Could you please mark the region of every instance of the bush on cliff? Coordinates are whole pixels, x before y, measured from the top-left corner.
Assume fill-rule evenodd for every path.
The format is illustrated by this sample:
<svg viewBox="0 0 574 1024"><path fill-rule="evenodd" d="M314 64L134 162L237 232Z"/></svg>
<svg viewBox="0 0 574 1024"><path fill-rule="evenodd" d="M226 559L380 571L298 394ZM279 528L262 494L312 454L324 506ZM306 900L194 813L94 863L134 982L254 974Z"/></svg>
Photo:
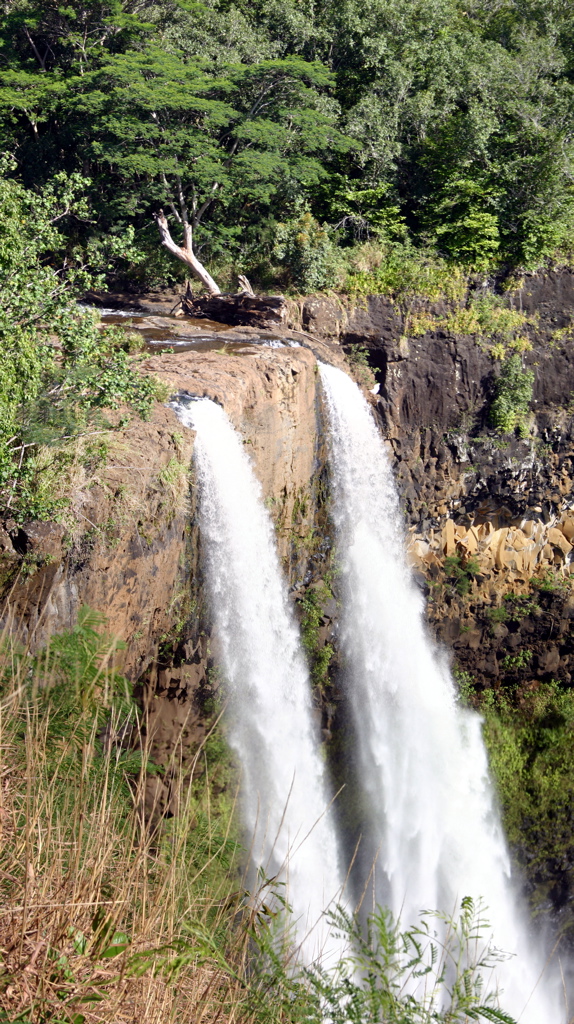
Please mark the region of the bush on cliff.
<svg viewBox="0 0 574 1024"><path fill-rule="evenodd" d="M475 691L475 681L469 672L456 672L463 700L468 700L479 710L484 720L484 733L491 769L501 805L505 831L527 885L533 912L560 918L560 911L570 903L574 889L574 839L572 833L572 809L574 798L574 756L572 740L574 733L574 690L555 680L549 682L535 681L519 686L511 683L497 691L487 690L480 694ZM506 661L505 670L510 675L530 664L532 655L528 650L515 651ZM572 943L572 930L566 914L566 942Z"/></svg>
<svg viewBox="0 0 574 1024"><path fill-rule="evenodd" d="M534 373L523 368L521 356L515 353L503 363L500 374L494 384L494 398L490 407L489 416L490 424L501 433L509 433L517 428L526 430L526 420L533 394Z"/></svg>
<svg viewBox="0 0 574 1024"><path fill-rule="evenodd" d="M29 191L9 178L10 162L5 159L0 169L0 509L17 518L32 515L39 519L52 515L58 507L58 498L33 508L34 481L40 469L35 457L41 445L58 443L60 439L83 432L93 408L115 407L123 401L145 415L158 391L158 382L137 374L126 351L123 333L98 329L99 319L89 310L78 307L77 300L87 288L102 280L102 274L112 259L131 250L131 233L87 249L72 246L60 229L62 222L89 219L90 211L85 198L87 182L78 175L59 174L40 192Z"/></svg>

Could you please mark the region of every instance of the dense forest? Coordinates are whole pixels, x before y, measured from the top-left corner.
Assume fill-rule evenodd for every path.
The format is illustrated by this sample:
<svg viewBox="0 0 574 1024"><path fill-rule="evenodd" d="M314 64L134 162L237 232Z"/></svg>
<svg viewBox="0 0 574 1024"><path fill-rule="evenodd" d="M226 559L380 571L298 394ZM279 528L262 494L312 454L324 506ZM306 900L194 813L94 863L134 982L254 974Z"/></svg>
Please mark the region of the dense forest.
<svg viewBox="0 0 574 1024"><path fill-rule="evenodd" d="M164 208L175 239L181 242L179 222L188 220L197 254L224 283L247 272L260 284L309 290L340 286L349 272L375 274L380 261L399 253L457 263L470 272L506 275L515 268L535 268L549 261L567 262L573 245L574 27L568 0L336 0L204 0L90 0L70 2L10 0L4 3L0 39L0 149L12 157L4 172L36 194L66 180L83 202L82 210L62 207L57 217L69 245L97 248L111 236L126 249L121 274L140 288L172 283L184 272L160 246L154 214Z"/></svg>

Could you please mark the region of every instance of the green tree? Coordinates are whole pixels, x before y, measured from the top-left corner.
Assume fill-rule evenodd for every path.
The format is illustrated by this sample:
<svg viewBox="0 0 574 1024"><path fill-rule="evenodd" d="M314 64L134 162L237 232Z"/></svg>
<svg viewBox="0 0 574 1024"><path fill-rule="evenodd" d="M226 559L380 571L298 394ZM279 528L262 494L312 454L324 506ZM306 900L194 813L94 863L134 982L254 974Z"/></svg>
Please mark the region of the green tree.
<svg viewBox="0 0 574 1024"><path fill-rule="evenodd" d="M276 190L315 183L324 174L318 154L348 148L349 142L336 128L334 115L322 108L320 90L329 88L331 76L325 67L295 57L228 66L217 76L203 57L188 58L150 47L146 51L115 56L79 87L75 105L99 125L90 149L93 157L110 165L115 175L129 181L133 190L146 190L149 199L166 205L183 230L183 247L173 241L163 211L158 216L161 240L168 250L189 265L210 291L217 293L218 287L194 253L194 235L216 206L232 221L240 206L268 207Z"/></svg>
<svg viewBox="0 0 574 1024"><path fill-rule="evenodd" d="M25 514L27 490L33 463L29 457L36 444L82 428L87 410L96 406L114 406L124 399L145 414L157 390L157 382L134 373L127 353L121 348L122 333L101 332L94 313L77 305L77 300L87 288L103 282L102 272L115 256L132 253L131 234L88 249L71 249L60 227L67 219L89 217L89 209L84 195L87 182L77 175L59 175L40 193L32 193L6 176L11 166L4 160L0 177L0 418L0 503L17 514Z"/></svg>
<svg viewBox="0 0 574 1024"><path fill-rule="evenodd" d="M532 400L534 377L533 371L523 369L521 355L515 354L503 363L500 374L495 383L494 398L490 407L489 418L491 425L502 433L509 433L517 427L523 426Z"/></svg>

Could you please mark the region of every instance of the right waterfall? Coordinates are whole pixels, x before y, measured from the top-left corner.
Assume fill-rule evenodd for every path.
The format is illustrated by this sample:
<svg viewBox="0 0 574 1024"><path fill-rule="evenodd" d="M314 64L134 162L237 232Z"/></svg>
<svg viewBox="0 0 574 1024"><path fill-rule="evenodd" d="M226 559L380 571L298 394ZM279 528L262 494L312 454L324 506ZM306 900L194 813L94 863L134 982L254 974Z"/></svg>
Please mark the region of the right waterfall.
<svg viewBox="0 0 574 1024"><path fill-rule="evenodd" d="M514 891L509 856L489 776L479 715L459 705L446 660L432 642L424 624L424 601L406 563L404 529L391 467L381 435L361 391L344 372L323 364L320 369L330 424L330 461L333 499L332 514L337 534L338 565L342 578L343 613L341 639L345 679L357 740L357 766L363 811L362 828L373 869L373 899L389 907L405 926L415 923L421 910L433 909L452 914L466 895L485 902L494 945L513 956L496 967L504 1007L523 1024L559 1024L565 1017L555 980L550 975Z"/></svg>

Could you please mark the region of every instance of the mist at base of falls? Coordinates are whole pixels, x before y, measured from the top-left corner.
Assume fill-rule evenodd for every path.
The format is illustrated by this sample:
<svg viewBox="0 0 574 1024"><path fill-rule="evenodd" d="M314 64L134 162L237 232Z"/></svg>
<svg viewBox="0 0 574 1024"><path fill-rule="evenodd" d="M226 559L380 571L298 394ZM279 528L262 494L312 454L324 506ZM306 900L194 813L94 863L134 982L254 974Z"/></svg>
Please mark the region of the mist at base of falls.
<svg viewBox="0 0 574 1024"><path fill-rule="evenodd" d="M346 665L345 686L352 708L357 760L356 772L364 810L364 828L368 852L364 863L375 862L373 900L391 910L405 926L415 924L422 909L431 908L451 915L466 895L486 905L494 945L513 956L495 970L504 1008L524 1024L555 1024L564 1018L556 980L548 973L531 926L516 896L507 847L492 790L479 715L459 706L448 668L427 634L423 617L424 603L405 562L405 543L396 488L384 444L370 410L358 387L341 371L329 366L320 366L329 420L332 503L343 598L340 641Z"/></svg>
<svg viewBox="0 0 574 1024"><path fill-rule="evenodd" d="M199 493L199 521L204 574L220 664L229 694L227 737L241 765L242 813L253 863L292 906L293 944L305 964L320 956L323 963L337 962L344 950L342 941L330 933L324 911L342 898L343 880L338 865L338 847L316 732L313 726L309 676L277 554L273 524L263 502L261 491L240 436L236 433L222 407L207 399L172 404L182 424L196 431L194 457Z"/></svg>

